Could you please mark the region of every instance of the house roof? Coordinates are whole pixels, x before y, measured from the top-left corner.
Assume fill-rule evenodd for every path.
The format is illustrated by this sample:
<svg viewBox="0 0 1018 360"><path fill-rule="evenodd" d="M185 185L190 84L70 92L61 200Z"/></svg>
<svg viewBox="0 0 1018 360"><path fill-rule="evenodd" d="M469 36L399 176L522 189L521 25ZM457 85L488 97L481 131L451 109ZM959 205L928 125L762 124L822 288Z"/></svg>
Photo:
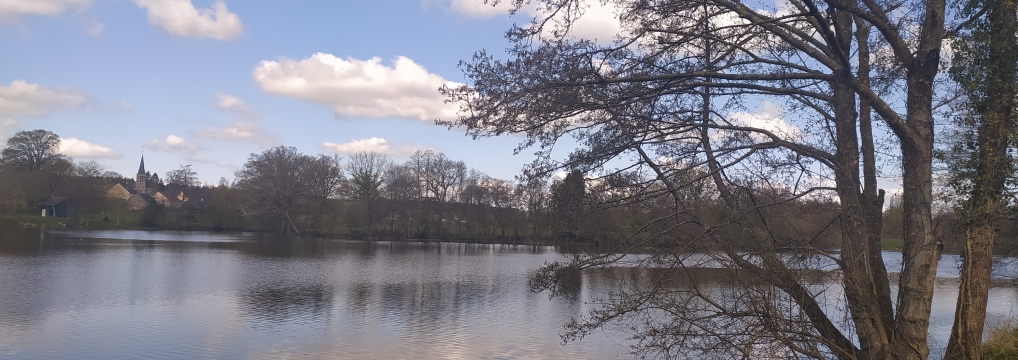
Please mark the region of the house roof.
<svg viewBox="0 0 1018 360"><path fill-rule="evenodd" d="M51 197L50 199L46 201L39 204L40 207L52 207L57 205L67 200L67 197Z"/></svg>
<svg viewBox="0 0 1018 360"><path fill-rule="evenodd" d="M130 183L126 181L122 182L119 182L114 184L110 189L114 188L119 185L120 186L125 189L128 193L133 195L133 194L137 193L136 188L135 190L134 186L130 186Z"/></svg>
<svg viewBox="0 0 1018 360"><path fill-rule="evenodd" d="M137 197L141 198L146 202L150 204L152 204L156 203L155 199L151 196L147 194L141 193L136 193L131 196L131 198Z"/></svg>

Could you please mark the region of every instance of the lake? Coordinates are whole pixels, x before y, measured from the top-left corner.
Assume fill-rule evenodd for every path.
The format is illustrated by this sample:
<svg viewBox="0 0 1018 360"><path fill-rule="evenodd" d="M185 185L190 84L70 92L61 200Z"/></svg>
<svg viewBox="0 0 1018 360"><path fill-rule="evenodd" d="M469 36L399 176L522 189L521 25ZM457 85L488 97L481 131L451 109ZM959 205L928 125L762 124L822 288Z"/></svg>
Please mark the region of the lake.
<svg viewBox="0 0 1018 360"><path fill-rule="evenodd" d="M528 276L545 262L565 259L556 247L403 242L320 240L284 240L271 235L127 231L82 232L29 229L0 229L0 358L31 359L241 358L420 359L627 359L624 336L607 330L563 346L558 336L565 323L592 310L586 302L599 291L589 284L611 287L595 274L585 274L572 294L551 299L546 294L527 291ZM935 355L945 346L957 293L957 256L946 256L941 266L930 333ZM1013 266L998 274L991 293L990 324L1014 317L1018 293ZM901 254L887 252L891 269Z"/></svg>

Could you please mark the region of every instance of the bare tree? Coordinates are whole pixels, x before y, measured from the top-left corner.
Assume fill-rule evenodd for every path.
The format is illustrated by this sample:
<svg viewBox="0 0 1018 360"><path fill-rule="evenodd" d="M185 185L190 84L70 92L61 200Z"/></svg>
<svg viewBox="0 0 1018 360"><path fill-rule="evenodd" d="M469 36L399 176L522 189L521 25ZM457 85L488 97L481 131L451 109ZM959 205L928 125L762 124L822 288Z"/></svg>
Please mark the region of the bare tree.
<svg viewBox="0 0 1018 360"><path fill-rule="evenodd" d="M103 175L106 170L104 166L97 161L93 160L89 160L87 161L81 161L74 163L74 174L79 177L89 177L96 178L103 177Z"/></svg>
<svg viewBox="0 0 1018 360"><path fill-rule="evenodd" d="M351 176L349 187L350 196L360 202L363 212L367 218L369 233L374 233L376 224L377 201L381 194L384 173L391 165L391 159L381 154L370 152L360 152L352 155L348 161L347 166Z"/></svg>
<svg viewBox="0 0 1018 360"><path fill-rule="evenodd" d="M259 154L252 154L241 170L236 171L236 187L245 192L247 197L246 210L253 214L266 216L279 216L279 231L284 233L288 227L299 235L300 231L297 226L295 219L301 199L308 193L304 171L311 160L309 156L300 153L296 148L280 146L266 150Z"/></svg>
<svg viewBox="0 0 1018 360"><path fill-rule="evenodd" d="M389 211L390 217L390 231L406 238L413 237L413 228L416 218L417 208L420 198L421 190L419 190L420 184L413 169L407 165L393 165L386 168L383 177L384 186L383 194L389 201L390 207Z"/></svg>
<svg viewBox="0 0 1018 360"><path fill-rule="evenodd" d="M60 137L52 132L44 130L20 131L7 140L7 147L2 152L2 157L4 162L17 168L31 171L40 169L45 166L53 164L56 160L65 158L58 152L60 143Z"/></svg>
<svg viewBox="0 0 1018 360"><path fill-rule="evenodd" d="M317 226L328 211L328 200L338 197L345 179L343 172L341 158L336 155L330 156L322 155L310 159L303 172L307 183L309 200L313 213L311 217Z"/></svg>
<svg viewBox="0 0 1018 360"><path fill-rule="evenodd" d="M171 185L190 186L198 186L197 172L194 171L191 164L186 165L182 165L176 170L172 170L166 173L166 182Z"/></svg>
<svg viewBox="0 0 1018 360"><path fill-rule="evenodd" d="M768 9L733 0L671 1L606 1L617 9L623 30L608 46L570 37L569 28L585 9L583 0L532 1L544 17L510 31L510 60L502 61L482 50L462 66L473 84L442 90L461 107L461 118L445 124L466 127L474 137L524 132L528 137L521 147L540 145L545 159L534 166L536 175L567 167L602 172L602 178L631 171L653 174L655 184L645 183L637 200L668 195L675 203L675 214L654 222L674 221L673 231L688 224L700 227L699 238L722 263L755 277L769 287L745 287L743 295L757 301L735 304L708 292L670 293L655 281L649 289L636 288L610 300L589 319L573 324L576 337L626 316L645 326L632 329L641 340L637 352L675 356L681 349L707 344L724 344L730 353L746 356L760 346L808 357L925 359L929 354L927 335L936 267L940 254L931 216L934 88L945 29L945 0L924 0L905 4L866 0L790 1L784 9ZM876 186L871 110L900 144L904 215L904 259L896 302L892 300L888 276L880 252L878 220L883 198ZM842 233L839 255L818 247L783 248L764 209L803 197L833 195L839 199L840 215L832 223ZM780 254L788 251L825 254L841 275L849 328L838 327L838 315L826 312L819 300L825 295L802 277L798 266L817 268L817 264L790 264ZM652 246L659 252L634 264L650 268L686 269L689 243L666 243L667 231L649 242L625 242L604 251L626 253ZM690 179L708 179L725 210L713 220L689 208L680 192L690 184L676 173L703 173ZM538 288L552 288L565 271L616 265L627 258L594 252L565 264L549 265L535 283ZM799 126L754 122L721 110L766 99L793 110L785 115ZM561 162L550 159L556 141L569 134L583 146ZM734 226L746 228L749 249L735 246L724 230ZM725 327L687 331L695 318L711 317ZM646 313L670 313L674 322L639 322ZM883 62L870 70L870 50ZM615 170L605 166L621 162L630 164ZM528 1L515 1L517 9Z"/></svg>

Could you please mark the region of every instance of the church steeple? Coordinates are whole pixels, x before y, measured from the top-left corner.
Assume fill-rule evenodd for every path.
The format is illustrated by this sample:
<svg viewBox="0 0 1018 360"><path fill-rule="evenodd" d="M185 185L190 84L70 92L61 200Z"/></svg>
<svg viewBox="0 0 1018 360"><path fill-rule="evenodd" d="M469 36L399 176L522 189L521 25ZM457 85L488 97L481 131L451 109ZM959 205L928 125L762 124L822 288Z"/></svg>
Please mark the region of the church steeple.
<svg viewBox="0 0 1018 360"><path fill-rule="evenodd" d="M148 177L145 171L144 164L144 159L143 154L141 160L138 173L136 177L136 189L138 192L143 194L146 193L146 184Z"/></svg>

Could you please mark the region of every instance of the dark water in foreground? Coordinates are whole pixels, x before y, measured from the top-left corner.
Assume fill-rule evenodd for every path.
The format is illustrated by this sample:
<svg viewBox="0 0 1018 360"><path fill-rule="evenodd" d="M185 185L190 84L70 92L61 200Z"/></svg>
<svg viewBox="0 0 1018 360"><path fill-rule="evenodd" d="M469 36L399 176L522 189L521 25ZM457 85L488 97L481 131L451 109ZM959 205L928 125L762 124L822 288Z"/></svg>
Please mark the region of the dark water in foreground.
<svg viewBox="0 0 1018 360"><path fill-rule="evenodd" d="M566 322L589 311L590 284L611 285L585 274L571 296L553 298L527 291L528 274L545 262L564 259L553 247L417 243L325 241L283 241L264 235L148 232L40 232L36 230L0 231L0 358L74 358L78 359L143 358L221 358L478 359L572 359L626 358L621 334L595 333L581 341L562 346L558 336ZM954 258L945 258L934 308L931 345L946 345L957 282L951 274ZM1015 316L1018 287L1005 276L991 292L991 322Z"/></svg>

